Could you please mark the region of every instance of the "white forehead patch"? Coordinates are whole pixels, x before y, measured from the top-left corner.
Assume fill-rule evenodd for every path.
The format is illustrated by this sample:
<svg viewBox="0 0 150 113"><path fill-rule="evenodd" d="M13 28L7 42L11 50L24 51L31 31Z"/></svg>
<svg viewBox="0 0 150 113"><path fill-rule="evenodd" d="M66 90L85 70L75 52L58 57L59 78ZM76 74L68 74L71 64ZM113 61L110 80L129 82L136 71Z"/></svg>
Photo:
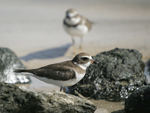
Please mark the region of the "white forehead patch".
<svg viewBox="0 0 150 113"><path fill-rule="evenodd" d="M71 25L74 25L79 23L81 19L82 18L77 17L79 18L74 18L70 19L66 18L65 21L67 23Z"/></svg>
<svg viewBox="0 0 150 113"><path fill-rule="evenodd" d="M73 16L77 15L77 12L72 12L74 13L68 13L69 18L70 17L75 17Z"/></svg>

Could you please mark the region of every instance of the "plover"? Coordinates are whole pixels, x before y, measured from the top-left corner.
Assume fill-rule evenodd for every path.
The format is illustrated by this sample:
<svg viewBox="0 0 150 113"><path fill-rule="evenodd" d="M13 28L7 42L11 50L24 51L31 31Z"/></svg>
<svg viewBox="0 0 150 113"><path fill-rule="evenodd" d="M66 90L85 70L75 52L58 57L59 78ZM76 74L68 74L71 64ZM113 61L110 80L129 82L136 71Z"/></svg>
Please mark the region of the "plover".
<svg viewBox="0 0 150 113"><path fill-rule="evenodd" d="M71 86L75 84L81 80L85 75L87 67L89 67L91 63L92 64L96 64L96 63L88 53L83 52L78 54L71 60L59 63L53 64L52 64L36 69L35 69L24 70L20 69L13 71L17 73L22 72L27 72L32 74L30 75L38 79L47 83L56 85L61 87L60 90L60 91L64 88L62 87Z"/></svg>
<svg viewBox="0 0 150 113"><path fill-rule="evenodd" d="M75 42L74 37L80 37L81 41L80 42L80 47L81 51L82 49L83 36L89 32L91 28L92 24L92 22L91 22L86 18L81 15L78 14L77 10L73 9L70 9L66 11L66 16L63 22L63 25L66 32L70 35L71 35L72 39L72 43L74 47L74 53L76 53L75 46Z"/></svg>

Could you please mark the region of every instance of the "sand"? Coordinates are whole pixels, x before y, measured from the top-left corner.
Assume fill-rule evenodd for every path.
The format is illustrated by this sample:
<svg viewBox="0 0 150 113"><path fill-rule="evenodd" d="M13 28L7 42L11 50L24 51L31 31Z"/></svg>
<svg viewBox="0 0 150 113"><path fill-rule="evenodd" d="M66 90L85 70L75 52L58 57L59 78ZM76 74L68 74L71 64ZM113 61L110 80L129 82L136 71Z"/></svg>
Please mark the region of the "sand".
<svg viewBox="0 0 150 113"><path fill-rule="evenodd" d="M97 53L110 50L116 48L128 48L137 50L143 54L142 61L146 62L150 57L150 1L148 0L89 0L71 0L73 1L67 0L60 1L58 0L53 1L51 0L16 0L10 1L12 0L3 1L5 0L0 0L0 47L7 47L14 51L18 56L27 68L37 68L45 65L72 59L74 55L72 53L71 41L71 37L64 31L62 23L63 19L65 15L65 11L69 8L74 8L78 10L80 14L82 14L90 19L94 24L91 31L84 37L83 44L83 51L85 51L92 55L96 55ZM39 90L37 91L46 90L60 90L57 86L50 85L39 81L39 80L32 78L32 84L28 85L21 86L30 90ZM100 101L94 103L98 105L100 109L100 106L111 106L109 107L105 107L101 109L104 112L109 112L118 110L123 108L120 103L114 106L113 108L112 103L105 101L100 100ZM77 49L80 41L80 38L76 38ZM120 105L120 108L115 106Z"/></svg>

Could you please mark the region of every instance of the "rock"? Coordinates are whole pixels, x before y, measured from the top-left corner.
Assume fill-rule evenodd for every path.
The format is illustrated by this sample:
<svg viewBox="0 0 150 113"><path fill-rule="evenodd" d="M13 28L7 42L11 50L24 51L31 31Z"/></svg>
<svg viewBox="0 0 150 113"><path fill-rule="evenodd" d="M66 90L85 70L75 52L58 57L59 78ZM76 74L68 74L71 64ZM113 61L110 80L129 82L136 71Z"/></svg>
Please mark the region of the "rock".
<svg viewBox="0 0 150 113"><path fill-rule="evenodd" d="M144 74L146 75L150 75L150 58L146 63Z"/></svg>
<svg viewBox="0 0 150 113"><path fill-rule="evenodd" d="M30 78L24 74L20 74L12 72L14 71L14 70L19 68L24 69L25 69L25 67L21 62L19 58L18 58L14 52L7 48L0 48L0 82L11 83L28 83L30 82Z"/></svg>
<svg viewBox="0 0 150 113"><path fill-rule="evenodd" d="M92 65L87 69L85 77L77 84L73 86L69 87L70 91L70 93L74 94L75 89L76 90L84 96L90 97L96 99L102 99L102 98L106 99L110 101L122 101L126 99L124 98L127 98L129 94L140 87L145 85L147 81L145 76L143 73L145 65L143 61L141 60L142 56L143 55L136 50L132 49L119 49L117 48L112 50L105 52L100 53L95 56L93 56L93 59L97 61L99 65Z"/></svg>
<svg viewBox="0 0 150 113"><path fill-rule="evenodd" d="M67 94L61 92L53 91L45 93L43 92L30 92L24 91L20 89L16 86L12 84L10 84L0 83L0 113L94 113L95 109L96 111L96 106L91 102L89 100L83 99L73 95Z"/></svg>
<svg viewBox="0 0 150 113"><path fill-rule="evenodd" d="M125 102L125 109L126 113L150 113L150 86L145 86L140 88L138 88L140 89L134 92L130 95L129 96L127 100Z"/></svg>
<svg viewBox="0 0 150 113"><path fill-rule="evenodd" d="M148 84L150 84L150 59L146 62L145 71L144 69L144 74L145 74L148 81Z"/></svg>
<svg viewBox="0 0 150 113"><path fill-rule="evenodd" d="M150 59L146 62L147 70L149 73L150 76Z"/></svg>

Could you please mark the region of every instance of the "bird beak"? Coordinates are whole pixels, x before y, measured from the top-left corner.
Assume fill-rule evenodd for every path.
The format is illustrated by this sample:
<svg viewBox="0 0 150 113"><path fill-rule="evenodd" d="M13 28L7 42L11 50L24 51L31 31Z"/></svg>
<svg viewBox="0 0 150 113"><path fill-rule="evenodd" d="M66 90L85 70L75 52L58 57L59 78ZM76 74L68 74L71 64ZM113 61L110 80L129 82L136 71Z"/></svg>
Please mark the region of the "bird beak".
<svg viewBox="0 0 150 113"><path fill-rule="evenodd" d="M93 64L97 64L99 63L93 60L90 62Z"/></svg>

